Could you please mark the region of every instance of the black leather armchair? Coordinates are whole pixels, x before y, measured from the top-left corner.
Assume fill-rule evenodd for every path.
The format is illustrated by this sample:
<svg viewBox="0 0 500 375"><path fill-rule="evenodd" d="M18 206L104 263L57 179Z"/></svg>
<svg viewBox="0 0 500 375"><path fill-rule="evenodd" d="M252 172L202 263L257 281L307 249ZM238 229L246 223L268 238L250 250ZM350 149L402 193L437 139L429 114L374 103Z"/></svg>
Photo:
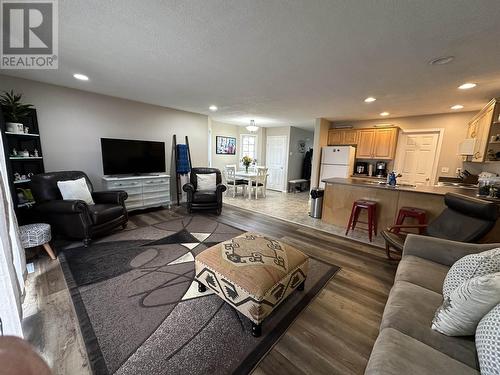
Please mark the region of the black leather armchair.
<svg viewBox="0 0 500 375"><path fill-rule="evenodd" d="M119 226L125 227L128 220L128 214L124 203L128 196L125 191L106 191L94 192L92 184L84 172L76 171L66 171L62 172L54 172L35 175L31 178L31 188L36 204L34 208L41 220L50 224L54 232L70 238L83 239L85 247L89 245L92 238L106 233ZM95 204L89 205L81 200L63 200L57 184L58 181L75 180L83 177L85 178Z"/></svg>
<svg viewBox="0 0 500 375"><path fill-rule="evenodd" d="M495 203L454 193L446 193L444 199L447 207L435 220L428 224L420 225L394 225L381 233L386 242L386 250L388 258L391 259L390 252L391 247L401 252L406 238L407 233L395 233L395 229L424 228L424 235L461 242L470 243L477 242L487 234L495 225L498 215L498 208Z"/></svg>
<svg viewBox="0 0 500 375"><path fill-rule="evenodd" d="M220 170L215 168L192 168L190 175L190 183L188 183L183 186L183 190L187 193L187 204L188 212L190 213L194 210L216 210L218 216L220 215L222 210L222 193L228 188L222 183L222 179ZM216 186L214 190L197 190L197 175L202 174L211 174L216 173Z"/></svg>

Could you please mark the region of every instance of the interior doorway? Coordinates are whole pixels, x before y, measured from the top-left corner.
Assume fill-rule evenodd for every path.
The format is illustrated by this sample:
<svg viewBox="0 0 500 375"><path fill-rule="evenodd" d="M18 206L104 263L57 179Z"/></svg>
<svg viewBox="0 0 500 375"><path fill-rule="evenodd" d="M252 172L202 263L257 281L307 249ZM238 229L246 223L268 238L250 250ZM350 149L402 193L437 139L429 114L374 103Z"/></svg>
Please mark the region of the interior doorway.
<svg viewBox="0 0 500 375"><path fill-rule="evenodd" d="M279 136L268 136L266 143L266 165L268 169L268 179L267 188L271 190L286 191L286 185L288 162L288 137L284 134Z"/></svg>
<svg viewBox="0 0 500 375"><path fill-rule="evenodd" d="M422 186L427 186L434 185L436 180L439 157L441 149L443 129L428 129L422 130L404 130L400 132L396 155L396 162L394 166L395 171L403 175L398 180L404 183Z"/></svg>

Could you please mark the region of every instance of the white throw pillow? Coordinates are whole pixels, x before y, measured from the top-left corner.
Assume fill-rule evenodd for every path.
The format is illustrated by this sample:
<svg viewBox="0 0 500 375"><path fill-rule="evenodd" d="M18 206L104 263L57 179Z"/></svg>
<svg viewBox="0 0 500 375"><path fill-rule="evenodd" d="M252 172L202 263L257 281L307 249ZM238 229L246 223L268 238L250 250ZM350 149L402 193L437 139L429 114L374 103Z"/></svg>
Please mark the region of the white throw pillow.
<svg viewBox="0 0 500 375"><path fill-rule="evenodd" d="M500 303L500 273L496 273L487 275L475 277L464 282L451 293L449 297L445 297L443 303L437 310L434 318L432 322L432 329L449 336L462 336L473 335L480 320L495 306Z"/></svg>
<svg viewBox="0 0 500 375"><path fill-rule="evenodd" d="M198 174L197 177L197 190L206 190L215 191L216 187L216 173L212 173L208 174Z"/></svg>
<svg viewBox="0 0 500 375"><path fill-rule="evenodd" d="M471 254L463 257L454 263L448 272L443 285L443 296L446 298L454 290L465 281L474 277L500 272L500 248L496 248L476 254Z"/></svg>
<svg viewBox="0 0 500 375"><path fill-rule="evenodd" d="M87 204L92 205L94 204L92 197L86 182L86 180L83 176L82 178L74 180L58 181L57 184L58 187L64 200L84 200Z"/></svg>
<svg viewBox="0 0 500 375"><path fill-rule="evenodd" d="M475 341L480 367L481 375L498 375L500 372L500 305L498 305L485 315L478 324L475 336L476 340Z"/></svg>

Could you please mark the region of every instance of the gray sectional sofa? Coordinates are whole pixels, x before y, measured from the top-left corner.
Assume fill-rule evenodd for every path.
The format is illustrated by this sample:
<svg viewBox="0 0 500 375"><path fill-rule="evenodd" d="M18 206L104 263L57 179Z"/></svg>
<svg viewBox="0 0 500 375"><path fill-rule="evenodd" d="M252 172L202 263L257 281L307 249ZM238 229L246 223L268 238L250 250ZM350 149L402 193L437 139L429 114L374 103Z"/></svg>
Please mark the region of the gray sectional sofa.
<svg viewBox="0 0 500 375"><path fill-rule="evenodd" d="M404 246L402 259L398 267L393 288L392 288L384 311L379 334L371 354L365 373L369 375L378 374L390 375L411 374L419 375L434 374L479 374L479 366L473 337L449 337L430 329L435 312L442 302L442 286L448 270L455 261L468 254L476 253L499 247L500 244L468 244L422 236L409 235Z"/></svg>

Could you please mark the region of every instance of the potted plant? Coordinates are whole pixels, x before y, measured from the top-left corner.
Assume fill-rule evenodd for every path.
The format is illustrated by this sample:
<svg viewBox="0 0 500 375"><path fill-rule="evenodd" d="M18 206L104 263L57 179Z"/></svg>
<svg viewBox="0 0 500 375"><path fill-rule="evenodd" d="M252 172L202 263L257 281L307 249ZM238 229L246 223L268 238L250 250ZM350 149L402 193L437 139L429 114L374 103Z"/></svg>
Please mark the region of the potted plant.
<svg viewBox="0 0 500 375"><path fill-rule="evenodd" d="M245 155L242 159L242 163L245 167L246 173L248 173L248 169L249 167L252 163L256 163L256 159L252 159L251 157Z"/></svg>
<svg viewBox="0 0 500 375"><path fill-rule="evenodd" d="M6 130L12 132L21 133L24 131L24 127L21 121L29 115L30 111L33 107L31 104L22 103L22 94L15 94L13 90L9 92L5 91L0 97L0 104L3 110L6 123Z"/></svg>

